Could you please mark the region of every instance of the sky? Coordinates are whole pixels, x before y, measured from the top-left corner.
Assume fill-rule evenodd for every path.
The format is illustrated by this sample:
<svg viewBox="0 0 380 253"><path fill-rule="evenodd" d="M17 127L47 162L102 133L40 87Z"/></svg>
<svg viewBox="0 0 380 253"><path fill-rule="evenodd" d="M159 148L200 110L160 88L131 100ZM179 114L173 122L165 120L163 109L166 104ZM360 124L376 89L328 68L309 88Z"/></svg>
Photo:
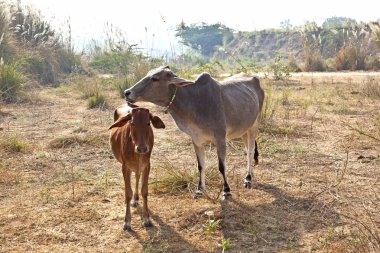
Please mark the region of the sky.
<svg viewBox="0 0 380 253"><path fill-rule="evenodd" d="M314 21L321 25L326 18L337 16L349 17L361 21L374 21L380 18L380 0L363 0L359 1L347 0L321 0L315 1L289 0L285 1L275 0L263 0L259 1L249 0L216 1L200 0L183 1L177 0L109 0L105 1L83 0L22 0L22 4L30 4L40 11L42 15L56 27L62 26L64 22L70 19L73 37L76 48L81 48L91 39L101 40L104 38L106 23L111 24L124 32L125 36L130 44L137 44L149 51L153 48L156 54L162 54L170 49L170 46L176 44L176 40L174 36L174 29L182 20L187 24L205 22L210 24L219 22L235 30L242 31L248 31L261 30L267 28L278 28L281 22L289 19L292 25L301 25L306 21Z"/></svg>

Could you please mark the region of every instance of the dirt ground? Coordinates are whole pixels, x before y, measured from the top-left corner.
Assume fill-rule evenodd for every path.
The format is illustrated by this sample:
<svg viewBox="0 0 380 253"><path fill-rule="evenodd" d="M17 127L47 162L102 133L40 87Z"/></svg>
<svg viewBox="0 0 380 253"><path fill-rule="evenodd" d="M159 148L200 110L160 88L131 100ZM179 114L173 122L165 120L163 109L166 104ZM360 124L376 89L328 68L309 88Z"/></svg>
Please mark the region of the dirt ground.
<svg viewBox="0 0 380 253"><path fill-rule="evenodd" d="M25 102L0 105L0 252L222 252L224 247L226 252L380 252L380 94L380 74L351 74L295 75L286 83L262 82L267 94L264 117L258 142L260 150L260 164L254 168L254 189L242 188L246 167L245 154L241 140L230 141L228 145L227 169L234 199L221 202L222 181L218 171L215 150L211 145L207 149L208 162L205 197L196 200L192 198L197 178L196 160L190 138L179 130L169 114L164 114L162 108L146 103L138 104L148 108L165 122L166 129L156 129L148 197L154 228L143 228L139 207L132 212L132 232L122 231L125 210L124 189L120 164L114 159L108 144L108 126L112 123L113 109L124 102L115 89L110 86L103 87L108 103L107 109L87 109L87 100L82 98L76 84L93 80L79 78L57 88L38 87L27 91Z"/></svg>

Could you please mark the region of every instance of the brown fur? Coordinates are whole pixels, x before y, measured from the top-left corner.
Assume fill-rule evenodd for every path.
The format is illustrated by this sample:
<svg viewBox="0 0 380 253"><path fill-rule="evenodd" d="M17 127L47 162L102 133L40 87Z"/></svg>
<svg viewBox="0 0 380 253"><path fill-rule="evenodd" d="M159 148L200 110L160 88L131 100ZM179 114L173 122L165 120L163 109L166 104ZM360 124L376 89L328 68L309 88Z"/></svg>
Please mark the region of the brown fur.
<svg viewBox="0 0 380 253"><path fill-rule="evenodd" d="M151 121L155 128L164 128L165 126L159 117L151 115L148 110L144 108L127 108L126 105L115 110L114 117L115 121L111 128L110 139L110 143L114 156L122 165L122 169L125 185L125 190L126 212L124 229L131 230L131 219L130 204L133 194L133 202L132 206L137 207L139 198L138 192L140 175L142 177L142 181L141 194L143 198L143 220L145 226L152 226L147 204L148 188L148 180L150 168L150 158L154 142L153 130L150 124ZM133 171L136 176L136 182L134 195L131 186L131 174Z"/></svg>

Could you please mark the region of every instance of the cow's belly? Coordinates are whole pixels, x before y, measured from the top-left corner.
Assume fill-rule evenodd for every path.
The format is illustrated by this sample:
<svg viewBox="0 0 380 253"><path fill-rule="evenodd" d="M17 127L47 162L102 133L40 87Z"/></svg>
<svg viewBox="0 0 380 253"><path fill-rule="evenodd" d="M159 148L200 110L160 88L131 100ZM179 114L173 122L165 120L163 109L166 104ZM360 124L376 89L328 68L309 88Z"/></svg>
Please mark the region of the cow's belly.
<svg viewBox="0 0 380 253"><path fill-rule="evenodd" d="M182 124L182 122L176 122L179 129L187 134L191 137L193 142L198 146L200 146L210 142L215 143L215 139L211 132L204 129L193 123Z"/></svg>
<svg viewBox="0 0 380 253"><path fill-rule="evenodd" d="M258 122L258 117L253 121L249 121L249 124L243 125L239 126L241 127L236 127L236 125L233 127L231 127L227 126L227 140L231 140L233 139L242 137L245 134L250 131L257 130Z"/></svg>

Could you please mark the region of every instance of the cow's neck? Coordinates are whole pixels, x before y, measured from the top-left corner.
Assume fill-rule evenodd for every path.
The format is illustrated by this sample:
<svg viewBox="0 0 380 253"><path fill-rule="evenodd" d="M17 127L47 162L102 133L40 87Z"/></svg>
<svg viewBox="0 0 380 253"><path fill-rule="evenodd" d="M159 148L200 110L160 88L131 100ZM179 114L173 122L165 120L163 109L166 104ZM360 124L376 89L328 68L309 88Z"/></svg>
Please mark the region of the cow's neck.
<svg viewBox="0 0 380 253"><path fill-rule="evenodd" d="M196 126L201 128L206 127L208 123L207 120L216 117L222 118L220 115L213 115L218 112L218 109L220 101L220 88L218 84L212 80L208 74L207 74L201 76L192 84L182 87L178 87L175 100L173 102L168 111L171 114L177 125L181 130L189 134L189 129Z"/></svg>
<svg viewBox="0 0 380 253"><path fill-rule="evenodd" d="M193 87L187 88L189 87L178 87L176 91L176 96L175 98L168 109L168 111L176 122L178 125L179 121L182 121L186 120L187 121L192 120L192 119L197 110L197 107L195 103L194 104L192 100L193 92Z"/></svg>

